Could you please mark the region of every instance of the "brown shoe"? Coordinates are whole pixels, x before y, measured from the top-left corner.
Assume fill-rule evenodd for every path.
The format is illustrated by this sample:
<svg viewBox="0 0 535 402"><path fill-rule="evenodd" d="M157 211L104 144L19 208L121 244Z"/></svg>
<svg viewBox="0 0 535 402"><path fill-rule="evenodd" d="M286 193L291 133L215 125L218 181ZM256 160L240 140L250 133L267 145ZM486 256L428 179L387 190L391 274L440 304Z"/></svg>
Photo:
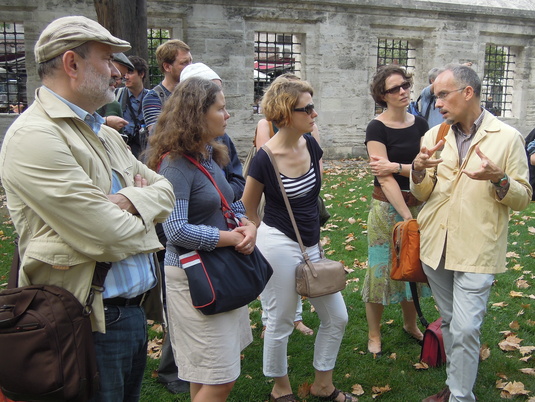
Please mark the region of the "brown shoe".
<svg viewBox="0 0 535 402"><path fill-rule="evenodd" d="M422 400L422 402L448 402L451 393L449 389L449 387L447 387L443 389L443 390L436 394L428 397Z"/></svg>

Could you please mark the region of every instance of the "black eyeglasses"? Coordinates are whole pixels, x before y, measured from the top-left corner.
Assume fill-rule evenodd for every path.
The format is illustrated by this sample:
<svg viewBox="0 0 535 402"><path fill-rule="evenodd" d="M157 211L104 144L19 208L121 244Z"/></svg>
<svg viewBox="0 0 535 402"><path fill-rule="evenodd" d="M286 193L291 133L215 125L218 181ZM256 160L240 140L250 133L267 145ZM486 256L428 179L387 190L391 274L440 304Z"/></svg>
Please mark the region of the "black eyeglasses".
<svg viewBox="0 0 535 402"><path fill-rule="evenodd" d="M400 89L407 90L411 87L411 83L407 81L405 81L400 85L393 87L387 90L384 90L384 94L394 94L399 93Z"/></svg>
<svg viewBox="0 0 535 402"><path fill-rule="evenodd" d="M304 112L308 114L309 115L311 115L314 110L314 104L309 104L302 108L295 108L292 110L299 112Z"/></svg>

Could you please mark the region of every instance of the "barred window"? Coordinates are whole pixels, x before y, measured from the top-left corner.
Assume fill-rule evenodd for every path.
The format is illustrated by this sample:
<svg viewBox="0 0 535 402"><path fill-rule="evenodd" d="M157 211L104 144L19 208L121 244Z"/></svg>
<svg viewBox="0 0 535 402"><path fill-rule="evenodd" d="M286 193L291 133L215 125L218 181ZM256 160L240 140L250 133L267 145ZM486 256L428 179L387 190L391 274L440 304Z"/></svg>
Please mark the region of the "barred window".
<svg viewBox="0 0 535 402"><path fill-rule="evenodd" d="M377 68L390 64L395 64L405 68L408 73L413 73L415 66L415 54L416 50L407 40L379 38L377 48ZM380 114L383 110L382 106L375 104L375 113Z"/></svg>
<svg viewBox="0 0 535 402"><path fill-rule="evenodd" d="M151 88L157 85L163 80L164 76L160 70L157 62L155 53L158 46L163 43L170 39L170 29L150 28L147 30L148 48L149 80Z"/></svg>
<svg viewBox="0 0 535 402"><path fill-rule="evenodd" d="M26 81L27 79L25 57L24 32L24 28L22 24L10 22L0 22L1 33L0 48L0 113L21 113L27 105Z"/></svg>
<svg viewBox="0 0 535 402"><path fill-rule="evenodd" d="M254 58L254 103L253 107L254 113L260 113L259 106L260 100L266 87L277 77L285 73L292 73L300 77L302 68L301 61L301 45L296 34L268 32L255 32L255 38L254 47L255 51Z"/></svg>
<svg viewBox="0 0 535 402"><path fill-rule="evenodd" d="M497 116L512 117L512 97L514 78L514 68L516 55L513 54L510 47L491 44L487 44L485 51L484 75L482 83L481 98L483 105L488 111Z"/></svg>

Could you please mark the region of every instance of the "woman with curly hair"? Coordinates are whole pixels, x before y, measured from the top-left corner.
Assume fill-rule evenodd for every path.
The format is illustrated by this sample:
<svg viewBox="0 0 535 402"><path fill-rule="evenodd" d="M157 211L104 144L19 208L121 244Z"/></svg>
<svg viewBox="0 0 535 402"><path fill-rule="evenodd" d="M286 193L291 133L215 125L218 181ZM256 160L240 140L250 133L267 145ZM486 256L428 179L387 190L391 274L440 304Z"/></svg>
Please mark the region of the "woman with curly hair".
<svg viewBox="0 0 535 402"><path fill-rule="evenodd" d="M368 351L375 357L381 355L382 349L381 342L380 323L385 304L400 303L403 315L403 329L412 337L420 340L424 337L416 322L416 311L412 301L408 282L390 280L391 233L396 222L416 217L420 203L409 191L409 178L411 163L419 151L421 138L429 128L426 120L408 113L407 108L410 102L410 89L412 85L412 76L401 67L396 65L388 65L380 68L375 75L370 86L371 93L375 102L386 109L368 124L365 142L370 159L370 166L374 177L374 187L368 221L368 266L363 287L363 300L366 304L366 314L369 328L368 337Z"/></svg>
<svg viewBox="0 0 535 402"><path fill-rule="evenodd" d="M175 208L164 224L164 230L167 238L165 268L169 332L180 379L190 382L191 401L225 401L240 373L240 353L252 340L247 306L215 315L204 315L192 306L187 277L179 262L180 249L213 251L217 247L234 246L237 251L243 254L249 254L253 251L256 239L256 226L245 218L242 201L234 202L231 207L244 225L229 231L221 209L221 199L214 185L185 155L191 156L209 171L229 204L234 199L234 193L227 181L221 168L230 162L226 146L214 139L224 134L229 115L225 107L225 98L220 86L211 81L193 77L180 83L166 102L150 141L150 147L147 165L157 170L173 184L176 200Z"/></svg>

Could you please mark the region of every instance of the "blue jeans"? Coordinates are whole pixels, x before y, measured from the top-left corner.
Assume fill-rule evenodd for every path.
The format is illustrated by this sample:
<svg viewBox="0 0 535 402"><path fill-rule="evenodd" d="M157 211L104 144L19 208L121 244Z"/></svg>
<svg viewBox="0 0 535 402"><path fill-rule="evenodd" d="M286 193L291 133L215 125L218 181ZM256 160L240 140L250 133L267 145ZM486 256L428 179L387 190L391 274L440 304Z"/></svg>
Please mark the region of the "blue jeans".
<svg viewBox="0 0 535 402"><path fill-rule="evenodd" d="M143 308L136 306L121 307L117 306L105 306L106 334L94 332L94 338L98 368L100 373L100 392L92 398L90 402L115 402L126 401L130 402L139 400L141 388L146 362L148 340L146 318Z"/></svg>

